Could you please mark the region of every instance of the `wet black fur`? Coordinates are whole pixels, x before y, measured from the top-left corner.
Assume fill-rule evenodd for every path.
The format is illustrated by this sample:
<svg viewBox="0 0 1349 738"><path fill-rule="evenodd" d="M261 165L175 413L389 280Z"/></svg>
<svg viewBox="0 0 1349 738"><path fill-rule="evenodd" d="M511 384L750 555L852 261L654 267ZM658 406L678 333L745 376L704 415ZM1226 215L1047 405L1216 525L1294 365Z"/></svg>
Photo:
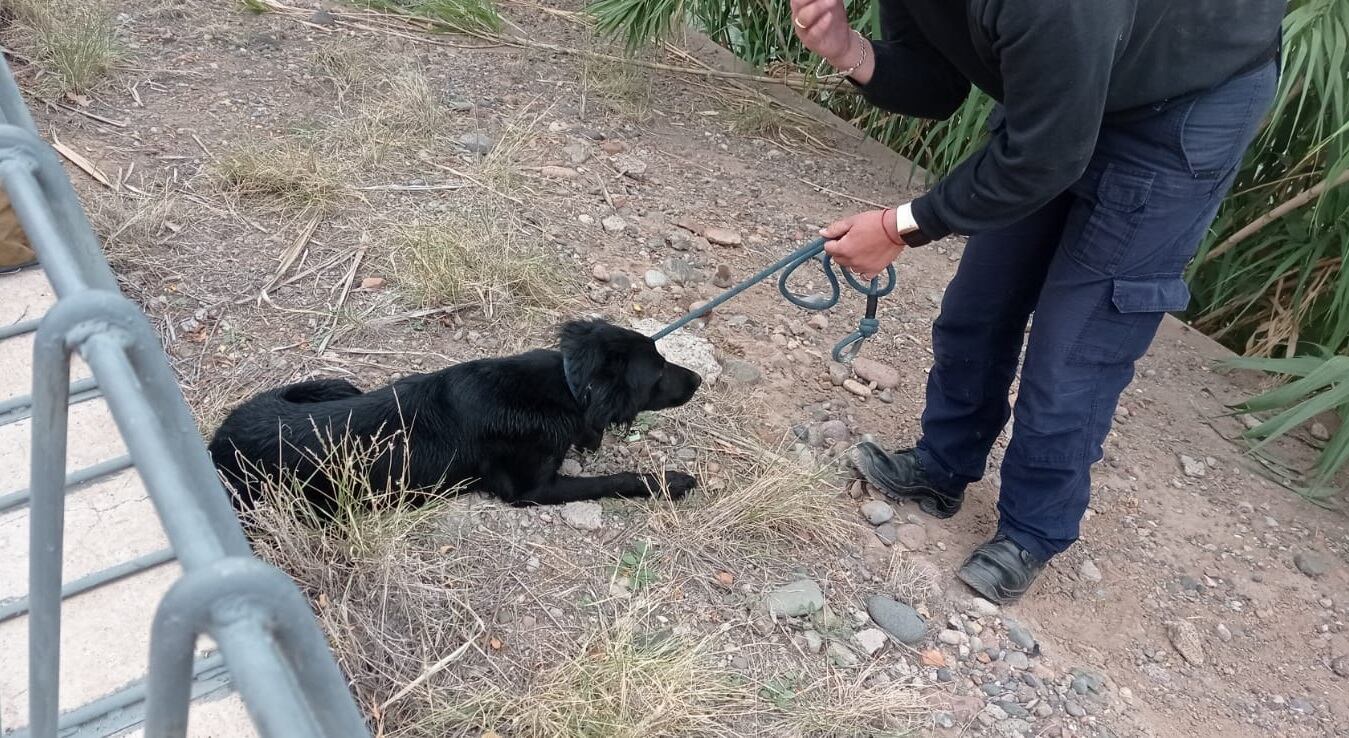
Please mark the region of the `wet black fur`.
<svg viewBox="0 0 1349 738"><path fill-rule="evenodd" d="M388 480L406 479L407 489L443 494L464 487L478 489L517 505L555 504L606 497L644 497L663 487L680 497L697 484L692 476L667 471L663 479L633 473L577 478L561 476L557 472L569 449L597 450L608 427L630 425L639 413L686 404L701 384L697 373L664 360L649 337L599 320L570 322L561 328L560 350L536 350L514 356L470 361L432 373L410 376L366 393L344 380L313 380L263 392L234 409L217 430L209 446L215 465L236 491L236 504L249 509L258 502L257 474L276 479L283 473L305 481L305 497L319 510L332 510L335 486L320 463L334 438L384 439L368 470L372 489L386 489ZM412 494L408 504L423 502L428 494Z"/></svg>

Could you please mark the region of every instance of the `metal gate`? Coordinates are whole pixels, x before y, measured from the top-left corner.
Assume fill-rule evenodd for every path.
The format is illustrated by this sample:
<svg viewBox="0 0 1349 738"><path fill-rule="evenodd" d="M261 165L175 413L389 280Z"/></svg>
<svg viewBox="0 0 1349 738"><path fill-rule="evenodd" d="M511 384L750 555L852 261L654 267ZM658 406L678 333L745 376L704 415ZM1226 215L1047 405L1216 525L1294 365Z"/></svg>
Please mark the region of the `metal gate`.
<svg viewBox="0 0 1349 738"><path fill-rule="evenodd" d="M0 511L29 504L30 558L27 601L9 606L6 613L29 613L29 726L19 733L30 738L56 738L109 712L144 700L146 738L166 738L185 735L194 674L221 664L193 662L197 636L208 633L218 645L220 658L260 734L272 738L369 737L368 730L305 600L285 574L253 557L154 331L138 308L120 292L55 151L40 140L8 67L0 58L0 180L59 300L44 317L0 328L0 340L35 332L32 395L1 402L0 414L21 412L31 415L31 475L29 489L0 498ZM63 596L73 596L175 557L184 572L158 604L151 631L148 676L142 682L60 715L58 697ZM140 475L172 547L62 585L65 488L133 465ZM102 393L130 456L66 474L69 403L93 392ZM93 379L70 383L71 355L77 352L92 370Z"/></svg>

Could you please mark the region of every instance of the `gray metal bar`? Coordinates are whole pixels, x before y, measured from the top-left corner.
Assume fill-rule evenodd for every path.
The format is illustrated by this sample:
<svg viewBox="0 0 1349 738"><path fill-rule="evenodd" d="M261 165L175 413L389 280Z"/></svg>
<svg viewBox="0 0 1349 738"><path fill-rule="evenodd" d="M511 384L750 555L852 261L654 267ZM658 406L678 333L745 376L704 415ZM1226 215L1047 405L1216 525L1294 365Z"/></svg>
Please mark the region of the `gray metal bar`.
<svg viewBox="0 0 1349 738"><path fill-rule="evenodd" d="M31 132L36 132L36 128L6 61L0 53L0 123L17 126Z"/></svg>
<svg viewBox="0 0 1349 738"><path fill-rule="evenodd" d="M188 708L184 690L184 671L188 665L182 655L202 632L209 632L222 646L238 689L265 735L366 738L363 719L345 689L342 675L315 624L312 613L289 579L277 569L251 558L228 558L184 575L161 601L152 629L145 738L182 738L186 731ZM274 648L231 648L242 644L269 645L275 643L288 656L290 671L282 669Z"/></svg>
<svg viewBox="0 0 1349 738"><path fill-rule="evenodd" d="M32 395L21 395L0 400L0 417L15 410L29 407L32 403ZM97 387L96 380L92 377L87 377L72 382L69 389L69 394L74 395Z"/></svg>
<svg viewBox="0 0 1349 738"><path fill-rule="evenodd" d="M37 318L29 320L20 321L1 327L0 328L0 340L4 340L36 331L39 322Z"/></svg>
<svg viewBox="0 0 1349 738"><path fill-rule="evenodd" d="M95 572L68 582L62 588L62 601L66 600L100 587L152 569L172 561L176 558L171 548L166 548L143 555ZM0 606L0 624L29 612L29 602L27 597L18 597Z"/></svg>
<svg viewBox="0 0 1349 738"><path fill-rule="evenodd" d="M44 319L39 334L49 326L66 331L79 346L84 359L98 378L108 405L155 506L167 534L184 568L188 571L225 556L247 556L251 553L231 504L191 418L157 338L144 317L130 301L117 294L96 290L87 290L60 300Z"/></svg>
<svg viewBox="0 0 1349 738"><path fill-rule="evenodd" d="M65 465L66 459L70 357L63 326L43 320L34 341L32 443L30 459L30 554L29 593L32 616L29 623L29 709L30 731L33 738L56 738L59 712L59 681Z"/></svg>
<svg viewBox="0 0 1349 738"><path fill-rule="evenodd" d="M103 259L87 218L54 150L41 141L33 132L12 126L0 126L0 178L30 245L35 250L59 298L83 289L97 289L117 292L117 284L111 269Z"/></svg>
<svg viewBox="0 0 1349 738"><path fill-rule="evenodd" d="M67 495L81 485L124 470L132 466L131 456L123 455L74 471L67 475L65 483ZM0 495L0 514L29 503L30 497L29 489L25 488L12 493Z"/></svg>
<svg viewBox="0 0 1349 738"><path fill-rule="evenodd" d="M369 733L304 599L283 574L253 558L158 340L139 310L122 296L56 153L39 139L6 63L0 61L0 181L58 297L57 305L39 322L35 339L30 506L29 738L54 738L78 717L81 725L99 719L129 699L127 691L58 716L62 533L71 351L77 349L91 368L186 574L177 598L162 603L168 626L157 621L144 695L154 703L160 726L183 725L191 691L165 679L187 680L195 640L184 635L208 630L214 637L254 721L268 738L369 738ZM175 626L176 615L188 620Z"/></svg>
<svg viewBox="0 0 1349 738"><path fill-rule="evenodd" d="M31 416L32 395L25 395L8 398L0 402L0 425L5 425L23 420ZM90 377L81 379L71 383L68 393L68 405L72 406L99 397L101 393L94 378Z"/></svg>

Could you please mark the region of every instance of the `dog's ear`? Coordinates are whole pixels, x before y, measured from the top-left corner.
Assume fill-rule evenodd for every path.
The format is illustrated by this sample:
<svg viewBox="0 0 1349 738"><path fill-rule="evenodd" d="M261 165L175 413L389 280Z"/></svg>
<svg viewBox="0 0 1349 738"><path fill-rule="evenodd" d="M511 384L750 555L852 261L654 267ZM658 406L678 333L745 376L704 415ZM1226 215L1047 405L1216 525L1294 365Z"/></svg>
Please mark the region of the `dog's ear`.
<svg viewBox="0 0 1349 738"><path fill-rule="evenodd" d="M646 388L644 373L634 362L631 350L621 333L601 320L568 322L561 330L560 348L568 384L581 405L588 430L600 435L610 426L624 426L632 423L640 410L641 396Z"/></svg>
<svg viewBox="0 0 1349 738"><path fill-rule="evenodd" d="M559 331L560 346L567 383L578 401L584 403L602 369L604 354L603 350L597 350L598 334L598 321L573 320L564 324Z"/></svg>

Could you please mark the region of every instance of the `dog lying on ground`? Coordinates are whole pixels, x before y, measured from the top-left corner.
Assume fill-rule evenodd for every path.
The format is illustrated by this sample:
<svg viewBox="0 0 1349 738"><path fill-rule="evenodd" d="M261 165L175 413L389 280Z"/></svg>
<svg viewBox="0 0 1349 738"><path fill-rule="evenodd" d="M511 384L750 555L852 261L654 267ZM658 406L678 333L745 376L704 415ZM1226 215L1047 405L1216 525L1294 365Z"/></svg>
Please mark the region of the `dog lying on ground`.
<svg viewBox="0 0 1349 738"><path fill-rule="evenodd" d="M561 328L559 350L536 350L515 356L469 361L433 373L410 376L366 393L347 382L329 379L296 383L261 393L233 410L214 434L209 449L218 470L235 489L237 504L249 510L260 500L259 476L276 479L289 474L302 483L306 500L318 510L333 510L338 484L323 461L336 439L380 439L367 472L371 490L387 489L390 480L399 480L416 505L432 495L467 488L486 492L514 505L548 505L608 497L645 497L662 488L677 498L696 486L693 476L668 470L661 476L624 473L578 479L557 474L569 449L597 450L607 429L631 424L639 413L681 406L690 400L702 382L697 373L664 360L649 337L599 320L569 322Z"/></svg>

